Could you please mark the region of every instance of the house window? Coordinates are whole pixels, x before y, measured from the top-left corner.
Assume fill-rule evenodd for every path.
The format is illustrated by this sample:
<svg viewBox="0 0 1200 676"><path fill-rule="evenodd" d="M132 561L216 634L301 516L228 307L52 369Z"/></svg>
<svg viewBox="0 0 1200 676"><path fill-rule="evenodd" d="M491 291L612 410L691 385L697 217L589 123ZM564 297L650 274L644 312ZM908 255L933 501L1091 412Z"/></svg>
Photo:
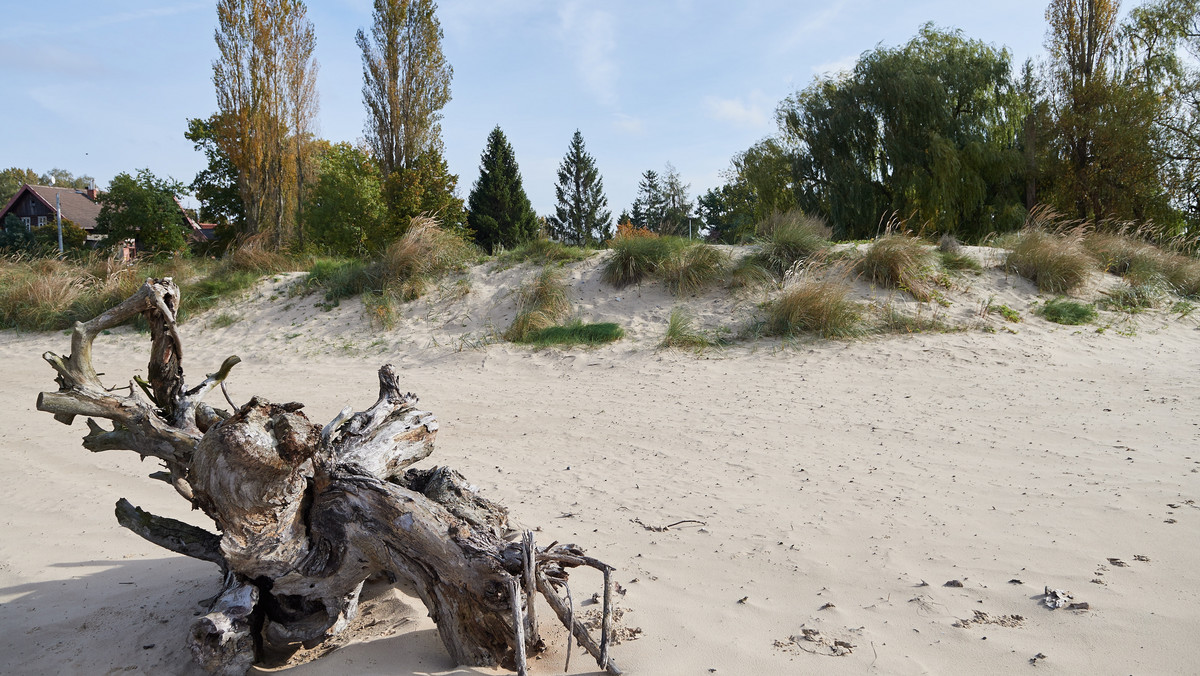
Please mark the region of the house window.
<svg viewBox="0 0 1200 676"><path fill-rule="evenodd" d="M38 227L45 226L47 221L47 217L45 216L39 216L38 219Z"/></svg>
<svg viewBox="0 0 1200 676"><path fill-rule="evenodd" d="M21 217L21 221L22 223L26 228L28 230L31 222L30 217Z"/></svg>

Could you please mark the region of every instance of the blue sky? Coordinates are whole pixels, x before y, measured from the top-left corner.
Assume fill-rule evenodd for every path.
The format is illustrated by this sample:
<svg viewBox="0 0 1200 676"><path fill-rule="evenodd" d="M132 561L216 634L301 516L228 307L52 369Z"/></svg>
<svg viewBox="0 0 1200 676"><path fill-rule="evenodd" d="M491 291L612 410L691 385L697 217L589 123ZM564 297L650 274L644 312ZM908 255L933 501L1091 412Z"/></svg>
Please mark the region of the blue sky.
<svg viewBox="0 0 1200 676"><path fill-rule="evenodd" d="M731 157L774 130L773 111L780 99L808 84L817 74L849 67L863 50L907 42L927 20L1011 50L1015 63L1043 53L1045 0L908 1L864 0L748 0L736 3L707 0L441 0L439 12L445 34L444 49L454 69L453 98L444 111L443 130L447 159L465 198L478 174L479 157L490 129L499 123L514 147L533 206L540 215L552 212L555 171L575 128L579 128L602 173L614 216L632 202L641 172L673 163L695 195L718 185ZM0 30L0 81L6 84L0 140L0 166L29 167L40 173L55 167L95 176L102 188L118 173L144 167L189 183L205 161L183 137L188 117L205 117L216 110L211 80L215 2L152 0L59 1L52 3L9 3ZM370 24L371 0L309 1L309 16L316 30L321 104L317 133L333 141L354 141L362 136L361 61L353 33Z"/></svg>

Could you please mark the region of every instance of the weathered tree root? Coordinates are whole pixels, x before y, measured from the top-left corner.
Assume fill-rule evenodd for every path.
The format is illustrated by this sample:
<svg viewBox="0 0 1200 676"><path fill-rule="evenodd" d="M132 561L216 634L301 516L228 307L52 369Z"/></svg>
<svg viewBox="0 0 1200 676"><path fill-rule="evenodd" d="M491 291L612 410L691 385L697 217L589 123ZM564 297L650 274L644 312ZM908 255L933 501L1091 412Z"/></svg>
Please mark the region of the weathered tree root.
<svg viewBox="0 0 1200 676"><path fill-rule="evenodd" d="M186 388L182 367L183 349L175 328L180 290L168 279L150 279L127 301L74 329L70 356L42 355L58 374L59 391L41 393L36 406L66 424L86 415L88 430L82 445L91 451L130 450L161 461L165 471L153 473L213 520L219 533L148 513L121 498L116 507L118 522L147 540L179 554L215 563L222 570L223 588L207 614L194 620L187 640L194 661L213 674L241 674L266 656L276 657L314 646L343 630L357 613L359 596L368 577L407 581L425 603L449 654L462 666L502 666L525 674L527 657L544 652L533 601L540 592L566 627L609 674L621 674L608 654L611 632L611 568L567 544L537 549L528 530L517 544L504 507L479 496L460 474L448 468L410 469L431 454L438 427L434 414L417 409L417 395L403 392L390 364L379 369L379 397L369 409L354 414L349 406L324 428L309 422L299 403L274 404L256 396L230 413L203 403L204 396L223 383L240 359L232 356L194 388ZM127 397L102 386L90 359L96 336L141 314L151 326L149 381L129 384ZM605 576L603 628L598 646L554 588L566 585L567 569L579 566L597 567ZM101 426L94 418L110 420L112 429Z"/></svg>

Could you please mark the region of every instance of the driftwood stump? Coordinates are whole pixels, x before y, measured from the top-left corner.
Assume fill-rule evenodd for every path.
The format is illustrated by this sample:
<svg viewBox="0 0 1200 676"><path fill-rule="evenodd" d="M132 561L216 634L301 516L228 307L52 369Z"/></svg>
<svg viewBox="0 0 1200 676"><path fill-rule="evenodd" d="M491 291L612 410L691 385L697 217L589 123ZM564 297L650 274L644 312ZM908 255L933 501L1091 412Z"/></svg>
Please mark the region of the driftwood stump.
<svg viewBox="0 0 1200 676"><path fill-rule="evenodd" d="M310 422L299 403L274 404L257 396L230 413L202 401L240 361L235 355L193 388L184 383L181 342L175 326L180 290L168 279L150 279L124 303L74 328L70 356L42 355L57 372L58 391L40 393L36 406L66 424L86 415L88 430L82 445L91 451L128 450L162 461L164 471L153 473L214 521L219 534L148 513L121 499L115 508L119 524L169 551L216 563L223 577L223 588L207 614L194 621L187 640L195 661L211 673L242 674L263 657L286 655L340 633L357 613L359 594L368 578L408 582L425 604L451 657L463 666L503 666L524 673L526 657L546 649L537 629L534 599L540 592L567 628L609 673L620 673L608 655L608 635L595 642L557 591L566 587L567 568L586 565L602 570L609 581L611 568L567 544L536 548L531 534L512 530L504 507L479 496L460 474L450 468L411 469L413 464L431 455L438 426L433 414L417 409L417 396L404 392L391 365L380 368L378 400L357 414L348 407L323 427ZM91 349L98 334L141 314L152 328L148 381L130 382L127 388L105 388L92 366ZM96 417L112 422L111 430L95 422Z"/></svg>

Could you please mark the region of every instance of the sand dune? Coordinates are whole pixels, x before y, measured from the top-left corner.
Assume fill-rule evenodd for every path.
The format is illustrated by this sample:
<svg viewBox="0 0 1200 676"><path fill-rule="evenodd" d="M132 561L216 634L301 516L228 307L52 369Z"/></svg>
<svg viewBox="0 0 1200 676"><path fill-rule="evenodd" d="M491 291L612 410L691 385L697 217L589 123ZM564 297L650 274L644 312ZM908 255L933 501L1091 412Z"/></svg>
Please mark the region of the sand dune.
<svg viewBox="0 0 1200 676"><path fill-rule="evenodd" d="M514 290L533 270L477 268L406 307L394 330L373 328L358 300L322 311L319 296L288 296L294 276L277 275L247 298L183 325L186 370L197 377L234 352L244 359L229 382L233 399L301 400L313 421L327 421L348 403L361 408L374 400L376 367L391 361L442 424L432 462L455 466L524 525L540 527L539 541L572 541L617 567L626 639L612 654L632 674L1022 673L1036 656L1037 673L1158 674L1195 672L1200 661L1200 453L1198 324L1162 311L1130 318L1106 312L1097 326L1059 327L1032 315L1033 285L995 270L959 278L942 313L969 331L844 341L756 341L700 354L655 350L675 299L654 284L619 290L600 283L597 257L569 267L577 312L589 320L619 322L628 338L604 348L536 351L494 341L515 312ZM79 447L83 424L68 428L33 410L37 392L55 388L40 352L67 349L66 335L0 333L5 425L0 467L0 674L194 674L181 643L188 623L219 585L214 566L165 553L117 526L110 506L123 496L151 511L209 526L164 485L144 477L158 468L123 453L92 454ZM381 590L363 638L288 674L489 674L450 664L418 600ZM144 371L145 337L123 329L97 343L97 366L114 384ZM719 292L685 300L704 327L733 326L752 317L761 298ZM538 674L561 673L566 640L554 634L550 652L532 666ZM1047 609L1040 600L1045 587L1068 591L1089 610ZM858 296L917 310L908 297L859 284ZM977 314L989 298L1021 311L1022 323ZM570 673L592 673L590 660L576 650ZM1114 281L1099 274L1087 294L1096 295ZM599 587L582 573L577 589ZM215 329L220 313L239 320Z"/></svg>

